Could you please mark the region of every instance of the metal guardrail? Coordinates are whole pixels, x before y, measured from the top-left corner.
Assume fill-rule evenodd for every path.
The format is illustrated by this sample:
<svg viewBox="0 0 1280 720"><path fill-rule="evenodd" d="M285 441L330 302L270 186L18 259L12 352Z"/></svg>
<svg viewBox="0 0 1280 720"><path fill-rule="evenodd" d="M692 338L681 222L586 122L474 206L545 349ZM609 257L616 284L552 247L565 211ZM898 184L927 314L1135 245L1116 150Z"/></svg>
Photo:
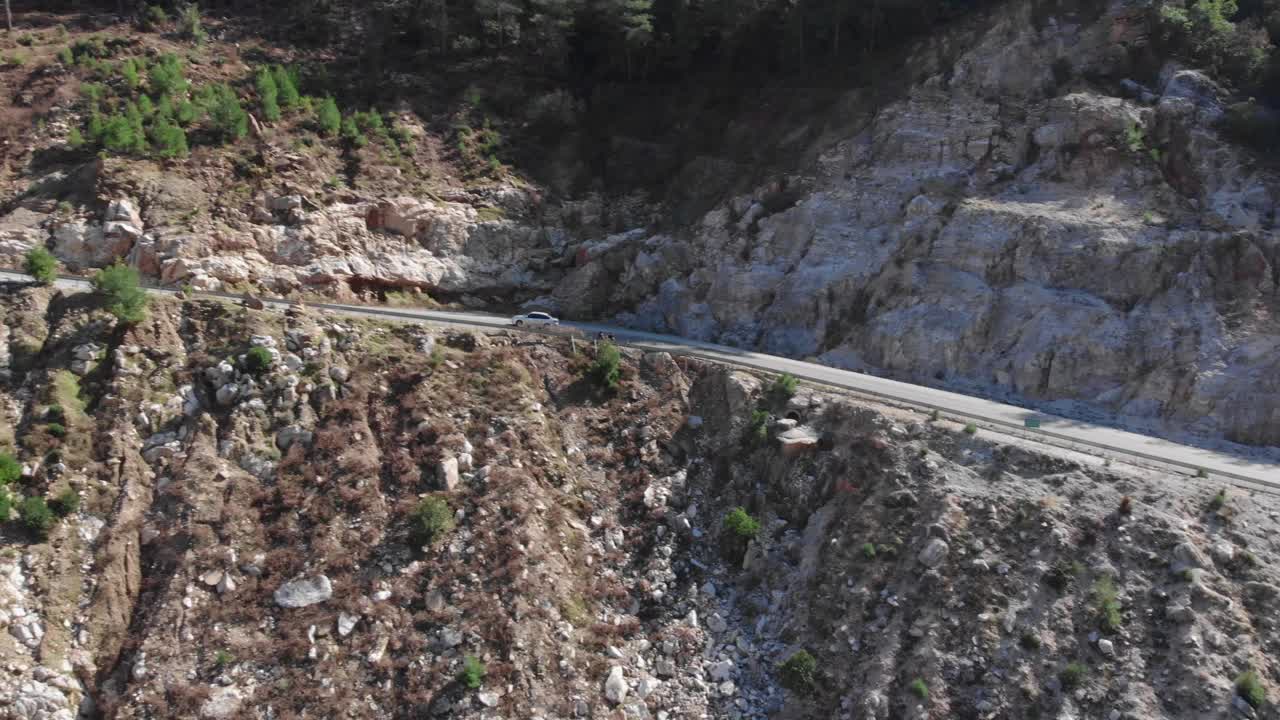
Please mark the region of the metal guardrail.
<svg viewBox="0 0 1280 720"><path fill-rule="evenodd" d="M1079 438L1058 433L1040 426L1040 422L1019 424L996 418L982 416L866 388L806 375L801 372L792 374L804 381L862 395L905 406L939 412L1040 438L1057 440L1046 444L1078 451L1080 446L1156 463L1164 467L1175 467L1194 475L1205 470L1202 466L1137 450L1118 447L1094 440ZM191 296L240 301L252 298L274 307L286 307L297 304L310 308L350 314L354 312L405 320L517 330L505 317L472 313L472 318L467 320L444 317L431 317L376 305L314 302L219 291L193 290ZM677 344L658 345L633 336L624 328L617 328L617 344L652 351L660 351L777 375L780 371L766 366L703 351L697 347ZM1239 474L1228 470L1212 469L1214 475L1280 492L1280 483ZM180 289L143 281L142 286L153 293L177 295ZM518 327L519 332L566 338L566 333L548 331L545 327ZM88 284L88 277L73 275L59 275L57 279ZM0 272L26 275L24 271L0 268ZM445 312L422 308L421 313ZM474 322L480 318L491 319L491 323Z"/></svg>

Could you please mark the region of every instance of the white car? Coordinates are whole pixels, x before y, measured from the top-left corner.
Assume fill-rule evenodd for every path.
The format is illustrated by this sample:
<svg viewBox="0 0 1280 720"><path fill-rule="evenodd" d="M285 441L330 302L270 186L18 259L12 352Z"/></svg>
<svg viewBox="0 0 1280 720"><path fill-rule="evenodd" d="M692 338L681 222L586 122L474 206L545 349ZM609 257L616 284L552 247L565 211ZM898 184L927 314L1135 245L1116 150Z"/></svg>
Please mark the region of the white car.
<svg viewBox="0 0 1280 720"><path fill-rule="evenodd" d="M527 314L519 315L512 317L512 323L516 326L521 326L528 325L533 326L537 325L546 326L556 326L560 324L558 319L544 312L532 312Z"/></svg>

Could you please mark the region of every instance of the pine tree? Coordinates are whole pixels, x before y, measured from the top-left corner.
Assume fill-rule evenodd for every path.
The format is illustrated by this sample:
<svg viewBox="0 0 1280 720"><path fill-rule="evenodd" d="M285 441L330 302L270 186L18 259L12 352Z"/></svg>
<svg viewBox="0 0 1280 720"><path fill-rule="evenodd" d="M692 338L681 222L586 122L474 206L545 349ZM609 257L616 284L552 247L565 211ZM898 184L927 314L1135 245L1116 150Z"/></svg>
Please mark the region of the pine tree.
<svg viewBox="0 0 1280 720"><path fill-rule="evenodd" d="M182 129L165 117L157 117L157 121L151 130L152 144L157 155L164 158L184 157L189 153L185 133Z"/></svg>
<svg viewBox="0 0 1280 720"><path fill-rule="evenodd" d="M292 109L300 103L300 97L297 85L291 73L281 66L276 65L272 70L272 74L279 93L279 105L285 109Z"/></svg>
<svg viewBox="0 0 1280 720"><path fill-rule="evenodd" d="M335 101L332 97L326 97L321 103L317 111L317 121L323 134L327 136L332 136L338 133L341 126L342 118Z"/></svg>
<svg viewBox="0 0 1280 720"><path fill-rule="evenodd" d="M278 120L281 115L278 99L279 91L272 72L266 68L260 68L255 77L255 85L258 95L264 120L273 121Z"/></svg>
<svg viewBox="0 0 1280 720"><path fill-rule="evenodd" d="M234 90L223 82L206 87L204 99L211 127L225 142L233 142L245 136L248 130L248 119Z"/></svg>

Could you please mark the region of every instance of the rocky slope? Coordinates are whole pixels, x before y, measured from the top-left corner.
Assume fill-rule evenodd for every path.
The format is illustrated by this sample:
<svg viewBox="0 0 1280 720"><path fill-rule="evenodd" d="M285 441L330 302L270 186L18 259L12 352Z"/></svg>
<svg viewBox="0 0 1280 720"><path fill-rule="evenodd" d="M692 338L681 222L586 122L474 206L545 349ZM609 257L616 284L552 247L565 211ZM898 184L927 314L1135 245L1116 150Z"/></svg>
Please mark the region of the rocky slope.
<svg viewBox="0 0 1280 720"><path fill-rule="evenodd" d="M1274 498L1141 471L1024 447L1013 441L807 389L789 397L756 377L657 354L625 356L620 387L609 394L586 377L591 348L570 341L362 322L307 311L259 312L208 301L158 301L146 323L118 328L91 297L8 285L0 296L6 336L0 414L24 473L10 488L15 495L79 498L43 541L6 521L0 555L0 718L305 717L593 717L714 718L1275 717L1269 705L1256 710L1234 693L1234 680L1251 669L1272 698L1280 681L1275 613L1279 598ZM446 503L434 542L412 531L424 499ZM797 678L779 667L802 649L816 658L814 673ZM759 520L759 529L735 533L724 519L738 505ZM462 679L467 656L484 665L475 688Z"/></svg>
<svg viewBox="0 0 1280 720"><path fill-rule="evenodd" d="M32 244L46 243L72 268L90 268L122 257L164 283L350 296L416 288L439 300L499 308L524 303L576 317L612 317L634 325L941 384L1164 432L1184 432L1258 445L1280 445L1280 331L1275 324L1280 260L1274 213L1280 186L1273 168L1223 138L1216 127L1230 98L1205 74L1173 63L1151 68L1143 4L1117 0L1107 3L1008 3L914 46L902 59L902 92L886 98L883 88L851 90L834 110L787 135L795 166L748 192L728 198L687 228L662 225L663 209L643 198L546 198L521 180L467 183L448 173L411 181L374 164L348 184L332 184L347 160L328 148L300 150L269 130L257 142L258 181L222 191L241 159L201 151L181 167L112 160L81 168L33 166L0 222L0 252L10 265ZM75 104L46 82L49 122L37 142L56 146L76 115ZM439 142L424 142L415 163L440 164ZM63 196L80 199L68 210L55 204Z"/></svg>

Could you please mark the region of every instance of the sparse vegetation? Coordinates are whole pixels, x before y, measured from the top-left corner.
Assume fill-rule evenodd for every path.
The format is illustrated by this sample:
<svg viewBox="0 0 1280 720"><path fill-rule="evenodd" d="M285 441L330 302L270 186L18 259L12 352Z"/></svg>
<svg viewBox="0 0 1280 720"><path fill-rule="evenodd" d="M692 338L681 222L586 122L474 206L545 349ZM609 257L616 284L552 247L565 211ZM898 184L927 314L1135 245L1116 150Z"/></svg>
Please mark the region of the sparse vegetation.
<svg viewBox="0 0 1280 720"><path fill-rule="evenodd" d="M1257 673L1251 669L1236 677L1235 686L1236 693L1252 707L1257 708L1261 707L1266 701L1265 690Z"/></svg>
<svg viewBox="0 0 1280 720"><path fill-rule="evenodd" d="M1071 690L1080 686L1084 681L1087 676L1088 668L1084 664L1077 662L1071 662L1059 674L1059 680L1064 690Z"/></svg>
<svg viewBox="0 0 1280 720"><path fill-rule="evenodd" d="M1210 501L1208 507L1210 511L1216 511L1222 508L1226 504L1227 498L1227 491L1225 487L1216 493Z"/></svg>
<svg viewBox="0 0 1280 720"><path fill-rule="evenodd" d="M169 19L167 14L162 6L158 5L148 5L143 16L144 29L154 30L168 23Z"/></svg>
<svg viewBox="0 0 1280 720"><path fill-rule="evenodd" d="M971 435L975 435L978 431L978 427L974 423L970 422L965 425L963 430L966 434Z"/></svg>
<svg viewBox="0 0 1280 720"><path fill-rule="evenodd" d="M23 527L34 537L42 540L46 538L55 521L55 517L43 497L35 496L27 496L18 506L19 517Z"/></svg>
<svg viewBox="0 0 1280 720"><path fill-rule="evenodd" d="M146 293L141 289L139 275L136 269L119 263L99 271L92 279L92 284L96 292L106 296L106 308L122 323L128 325L137 324L145 319L148 300Z"/></svg>
<svg viewBox="0 0 1280 720"><path fill-rule="evenodd" d="M34 278L36 282L42 285L51 285L56 278L56 272L57 260L49 251L42 246L36 246L26 253L25 260L25 271Z"/></svg>
<svg viewBox="0 0 1280 720"><path fill-rule="evenodd" d="M757 536L761 528L761 524L741 507L735 507L724 518L724 527L738 537L749 540Z"/></svg>
<svg viewBox="0 0 1280 720"><path fill-rule="evenodd" d="M460 680L468 689L479 689L483 684L483 679L486 673L486 667L478 658L472 655L468 655L464 657L463 668L460 675Z"/></svg>
<svg viewBox="0 0 1280 720"><path fill-rule="evenodd" d="M596 358L590 369L590 375L599 386L611 390L616 388L619 382L621 374L620 366L621 360L621 354L617 346L610 342L602 342L596 352Z"/></svg>
<svg viewBox="0 0 1280 720"><path fill-rule="evenodd" d="M804 694L812 692L816 686L817 661L808 651L803 649L795 652L779 666L780 681L785 687L794 692Z"/></svg>
<svg viewBox="0 0 1280 720"><path fill-rule="evenodd" d="M1064 560L1059 560L1053 564L1043 577L1044 582L1057 591L1062 592L1067 588L1075 577L1081 570L1078 564Z"/></svg>
<svg viewBox="0 0 1280 720"><path fill-rule="evenodd" d="M6 452L0 452L0 485L7 485L20 479L22 472L21 464L10 454Z"/></svg>
<svg viewBox="0 0 1280 720"><path fill-rule="evenodd" d="M72 488L66 488L56 496L49 504L52 511L57 517L65 517L75 513L78 509L80 504L80 498L78 493Z"/></svg>
<svg viewBox="0 0 1280 720"><path fill-rule="evenodd" d="M280 120L281 114L278 98L279 92L273 72L267 68L259 68L255 75L255 86L259 101L259 105L263 118L268 121Z"/></svg>
<svg viewBox="0 0 1280 720"><path fill-rule="evenodd" d="M270 369L274 361L272 354L267 348L261 347L252 347L245 353L244 360L245 369L249 372L256 374L260 374L265 372Z"/></svg>
<svg viewBox="0 0 1280 720"><path fill-rule="evenodd" d="M207 38L207 34L203 27L198 4L191 2L182 6L178 19L178 32L184 38L190 40L198 45L204 42Z"/></svg>
<svg viewBox="0 0 1280 720"><path fill-rule="evenodd" d="M768 440L768 428L769 414L766 410L760 409L753 410L751 418L747 428L746 436L749 441L757 445L762 445Z"/></svg>
<svg viewBox="0 0 1280 720"><path fill-rule="evenodd" d="M1094 597L1097 607L1100 625L1105 632L1114 633L1118 631L1122 625L1121 607L1118 598L1118 592L1111 577L1103 576L1097 580L1094 586Z"/></svg>
<svg viewBox="0 0 1280 720"><path fill-rule="evenodd" d="M201 103L206 110L211 128L226 143L244 138L248 131L248 116L243 109L235 92L230 86L224 83L218 83L204 87L202 92Z"/></svg>
<svg viewBox="0 0 1280 720"><path fill-rule="evenodd" d="M455 523L452 509L444 499L435 496L423 499L414 510L411 516L411 528L416 541L423 545L431 545L453 530Z"/></svg>
<svg viewBox="0 0 1280 720"><path fill-rule="evenodd" d="M796 378L789 373L784 373L777 377L770 387L769 394L777 403L784 403L791 399L795 394L797 390L798 382Z"/></svg>
<svg viewBox="0 0 1280 720"><path fill-rule="evenodd" d="M316 120L323 135L331 137L336 135L341 128L342 118L336 103L332 97L324 97L316 111Z"/></svg>
<svg viewBox="0 0 1280 720"><path fill-rule="evenodd" d="M234 656L227 649L220 649L215 653L214 662L217 667L225 667L234 661Z"/></svg>

